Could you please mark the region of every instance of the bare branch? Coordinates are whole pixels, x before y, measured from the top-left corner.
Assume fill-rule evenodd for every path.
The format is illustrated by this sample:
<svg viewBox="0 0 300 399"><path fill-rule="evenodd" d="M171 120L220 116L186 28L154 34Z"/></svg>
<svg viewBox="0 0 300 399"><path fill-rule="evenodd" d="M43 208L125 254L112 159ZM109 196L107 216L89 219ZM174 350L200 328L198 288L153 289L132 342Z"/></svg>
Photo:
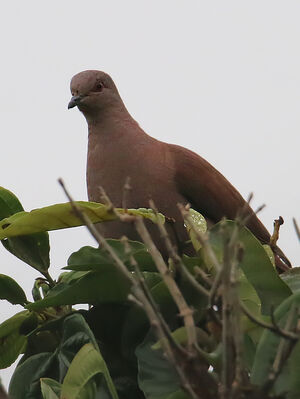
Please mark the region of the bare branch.
<svg viewBox="0 0 300 399"><path fill-rule="evenodd" d="M169 340L157 315L151 304L145 295L141 286L138 278L135 278L133 274L129 272L125 265L105 239L97 230L90 220L74 201L68 192L61 178L58 180L71 204L73 210L76 215L86 226L95 239L107 252L110 255L116 266L126 277L131 282L134 295L130 295L129 299L139 305L142 303L145 311L151 324L155 330L168 359L175 368L180 378L182 386L191 395L192 399L200 399L191 386L187 377L178 360L174 351L171 347ZM139 226L140 219L139 217L133 218ZM160 258L161 256L155 246L155 248ZM106 195L104 189L102 194Z"/></svg>
<svg viewBox="0 0 300 399"><path fill-rule="evenodd" d="M270 324L260 319L259 319L250 312L244 304L240 300L240 306L243 312L251 321L260 326L267 329L284 338L296 342L300 337L299 335L281 328L276 324Z"/></svg>
<svg viewBox="0 0 300 399"><path fill-rule="evenodd" d="M300 241L300 229L295 218L293 218L293 222L296 233L299 241Z"/></svg>
<svg viewBox="0 0 300 399"><path fill-rule="evenodd" d="M130 192L132 189L131 185L130 184L130 180L131 180L129 176L128 176L125 181L123 188L122 201L122 208L126 210L127 208L127 202Z"/></svg>
<svg viewBox="0 0 300 399"><path fill-rule="evenodd" d="M134 223L137 230L140 236L147 247L155 263L157 268L160 273L174 300L180 312L180 316L183 317L184 322L187 330L188 340L188 345L190 348L195 344L196 340L195 329L193 317L193 310L189 308L189 307L182 295L181 292L172 276L170 271L166 265L160 253L156 247L149 233L146 228L142 218L137 217Z"/></svg>

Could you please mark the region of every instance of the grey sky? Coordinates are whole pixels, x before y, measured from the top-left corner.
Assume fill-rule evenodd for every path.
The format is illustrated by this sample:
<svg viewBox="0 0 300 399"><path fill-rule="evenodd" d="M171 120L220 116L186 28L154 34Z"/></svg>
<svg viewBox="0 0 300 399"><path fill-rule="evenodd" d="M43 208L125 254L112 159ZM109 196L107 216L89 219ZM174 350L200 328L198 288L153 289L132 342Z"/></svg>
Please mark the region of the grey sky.
<svg viewBox="0 0 300 399"><path fill-rule="evenodd" d="M281 231L280 246L295 264L299 264L299 248L291 220L294 215L300 223L298 170L300 117L300 53L299 49L300 27L299 23L300 5L299 1L178 1L174 0L86 1L69 0L46 2L31 0L24 2L11 0L2 5L0 26L1 48L1 69L0 124L2 141L0 184L14 192L27 210L66 200L57 182L57 177L63 177L73 196L79 200L86 200L85 175L87 132L86 122L77 109L67 110L69 98L69 81L74 74L85 69L101 69L112 75L130 112L149 134L161 140L186 146L203 156L222 172L245 197L254 192L254 207L265 203L268 207L259 215L268 229L272 229L273 219L282 214L286 222ZM69 254L92 241L83 227L71 230L51 233L52 255L52 276L57 277ZM28 296L37 273L0 248L1 272L15 278L26 290ZM18 309L2 301L0 305L0 322L14 314ZM10 371L2 371L0 375L7 383Z"/></svg>

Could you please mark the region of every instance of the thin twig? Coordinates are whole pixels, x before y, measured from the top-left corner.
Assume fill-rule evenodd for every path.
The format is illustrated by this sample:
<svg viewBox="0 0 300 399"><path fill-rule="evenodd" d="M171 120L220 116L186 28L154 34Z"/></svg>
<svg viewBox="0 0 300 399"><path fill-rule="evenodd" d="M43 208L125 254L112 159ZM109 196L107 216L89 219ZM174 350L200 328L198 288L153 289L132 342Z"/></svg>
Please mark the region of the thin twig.
<svg viewBox="0 0 300 399"><path fill-rule="evenodd" d="M134 222L136 229L143 241L147 247L155 263L157 268L160 273L174 300L179 310L180 315L183 319L187 330L188 342L188 347L192 348L191 347L195 344L196 340L194 329L193 310L189 308L189 307L176 283L171 274L163 259L161 254L156 247L148 231L145 226L144 222L141 217L137 217Z"/></svg>
<svg viewBox="0 0 300 399"><path fill-rule="evenodd" d="M299 241L300 241L300 229L295 218L293 218L293 222L296 233Z"/></svg>
<svg viewBox="0 0 300 399"><path fill-rule="evenodd" d="M234 376L233 372L235 371L236 361L234 347L234 335L232 317L234 310L234 302L235 298L234 295L235 287L232 287L231 280L233 272L234 262L230 240L224 233L224 249L223 260L222 283L222 345L223 349L222 358L222 368L221 379L222 383L220 390L221 398L224 399L231 397L232 388L232 384Z"/></svg>
<svg viewBox="0 0 300 399"><path fill-rule="evenodd" d="M123 188L122 201L122 208L126 210L127 208L127 202L130 192L132 189L131 185L130 184L130 180L131 180L129 176L128 176L125 181Z"/></svg>
<svg viewBox="0 0 300 399"><path fill-rule="evenodd" d="M299 335L290 331L286 331L286 330L281 328L276 324L277 325L270 324L260 319L259 319L250 312L244 304L240 300L240 306L243 312L251 321L260 326L267 329L284 338L295 342L300 338Z"/></svg>
<svg viewBox="0 0 300 399"><path fill-rule="evenodd" d="M183 388L189 393L193 399L198 399L198 397L191 386L188 379L176 358L175 354L170 345L170 343L166 336L159 319L157 317L156 313L147 299L139 284L138 279L133 276L128 270L125 265L112 248L106 241L104 238L97 230L90 220L74 201L67 190L62 179L58 180L71 204L73 210L76 215L86 226L99 245L100 243L103 247L111 257L114 262L116 267L123 273L132 285L132 288L137 300L136 303L138 304L142 303L145 311L151 324L155 330L168 359L175 368L180 378ZM140 218L134 218L138 221Z"/></svg>
<svg viewBox="0 0 300 399"><path fill-rule="evenodd" d="M205 283L211 287L213 283L213 282L203 270L198 266L194 266L194 271L196 276L198 275L203 279Z"/></svg>
<svg viewBox="0 0 300 399"><path fill-rule="evenodd" d="M198 283L194 277L188 270L184 264L182 260L171 241L168 233L166 228L162 222L160 218L157 218L157 225L160 231L161 237L164 241L166 245L167 250L176 267L185 277L194 288L202 295L209 296L209 291L205 289L202 285ZM157 216L158 211L153 201L150 199L150 207L155 213Z"/></svg>
<svg viewBox="0 0 300 399"><path fill-rule="evenodd" d="M143 275L133 255L131 253L130 258L130 262L134 270L139 282L142 289L144 293L155 312L158 319L162 326L167 337L173 346L180 351L184 352L184 350L174 339L171 332L160 311L157 305L154 300L149 288L146 283ZM127 237L124 236L120 239L123 243L125 248L125 252L130 253L131 251L129 242Z"/></svg>
<svg viewBox="0 0 300 399"><path fill-rule="evenodd" d="M219 287L222 280L223 270L224 269L221 269L217 271L217 274L213 282L210 292L209 305L212 308L214 306L215 300L217 293L217 291Z"/></svg>

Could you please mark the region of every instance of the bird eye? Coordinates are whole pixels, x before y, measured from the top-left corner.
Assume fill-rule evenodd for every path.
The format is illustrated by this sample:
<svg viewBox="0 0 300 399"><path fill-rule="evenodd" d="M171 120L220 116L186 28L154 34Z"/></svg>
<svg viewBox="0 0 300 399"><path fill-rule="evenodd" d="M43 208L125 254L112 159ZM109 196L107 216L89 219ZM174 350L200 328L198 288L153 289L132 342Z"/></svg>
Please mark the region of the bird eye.
<svg viewBox="0 0 300 399"><path fill-rule="evenodd" d="M103 84L100 82L99 81L96 85L96 89L97 91L101 91L103 88Z"/></svg>

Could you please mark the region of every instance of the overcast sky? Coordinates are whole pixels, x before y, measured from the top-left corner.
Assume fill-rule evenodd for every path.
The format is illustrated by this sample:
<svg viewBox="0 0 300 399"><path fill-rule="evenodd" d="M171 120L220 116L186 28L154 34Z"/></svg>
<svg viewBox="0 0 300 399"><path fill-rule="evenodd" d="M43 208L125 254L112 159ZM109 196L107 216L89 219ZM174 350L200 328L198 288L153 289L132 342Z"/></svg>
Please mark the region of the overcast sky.
<svg viewBox="0 0 300 399"><path fill-rule="evenodd" d="M19 1L11 0L2 4L0 17L1 57L1 93L0 100L1 158L0 185L14 191L26 210L66 201L56 180L62 176L76 200L86 200L85 168L86 164L87 128L84 118L77 109L66 110L70 98L69 83L73 74L86 69L99 69L108 72L114 79L129 111L149 134L160 140L183 145L200 154L220 170L246 198L251 191L255 195L253 206L267 205L260 217L268 229L272 229L273 219L282 214L286 224L281 228L280 246L295 265L299 264L299 247L292 223L292 217L297 217L300 224L299 154L300 108L300 1L231 1L121 0L99 1L56 0L49 2L35 0ZM71 252L93 242L83 227L69 230L50 233L52 249L51 275L56 278ZM1 272L14 278L24 287L29 297L34 278L39 277L36 272L0 248ZM0 322L14 314L19 308L0 301ZM2 371L0 375L7 384L10 371Z"/></svg>

